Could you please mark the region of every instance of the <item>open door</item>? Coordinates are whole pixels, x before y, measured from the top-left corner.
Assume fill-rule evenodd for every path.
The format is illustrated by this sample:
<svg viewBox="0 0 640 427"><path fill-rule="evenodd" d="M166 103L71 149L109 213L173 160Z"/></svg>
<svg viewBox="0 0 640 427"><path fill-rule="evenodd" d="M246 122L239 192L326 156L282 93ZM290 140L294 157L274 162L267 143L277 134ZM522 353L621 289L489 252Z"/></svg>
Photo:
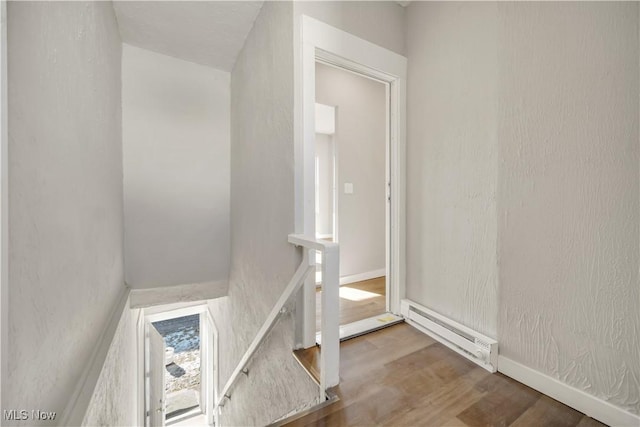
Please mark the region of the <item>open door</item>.
<svg viewBox="0 0 640 427"><path fill-rule="evenodd" d="M325 61L317 57L315 67L315 186L315 234L316 239L328 239L340 245L339 277L340 281L338 313L340 317L340 339L343 340L401 322L403 318L392 313L389 273L392 268L389 257L391 246L391 158L389 149L390 139L390 83L361 72ZM320 318L316 317L316 343L320 340ZM316 307L321 304L321 290L316 291ZM316 286L323 284L321 272L317 272ZM316 260L317 270L321 269L322 259L318 256Z"/></svg>
<svg viewBox="0 0 640 427"><path fill-rule="evenodd" d="M148 327L149 371L148 375L149 383L149 404L148 419L151 427L165 427L165 346L164 339L153 325L149 323Z"/></svg>

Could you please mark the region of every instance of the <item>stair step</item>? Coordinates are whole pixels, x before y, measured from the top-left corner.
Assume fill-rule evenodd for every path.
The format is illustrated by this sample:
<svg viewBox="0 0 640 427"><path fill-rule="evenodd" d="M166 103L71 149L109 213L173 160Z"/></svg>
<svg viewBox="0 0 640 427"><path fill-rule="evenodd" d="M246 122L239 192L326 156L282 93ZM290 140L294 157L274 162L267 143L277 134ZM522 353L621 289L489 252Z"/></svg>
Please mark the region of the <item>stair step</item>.
<svg viewBox="0 0 640 427"><path fill-rule="evenodd" d="M308 373L315 382L319 385L320 383L320 350L318 346L315 346L307 349L294 350L293 354L300 364Z"/></svg>

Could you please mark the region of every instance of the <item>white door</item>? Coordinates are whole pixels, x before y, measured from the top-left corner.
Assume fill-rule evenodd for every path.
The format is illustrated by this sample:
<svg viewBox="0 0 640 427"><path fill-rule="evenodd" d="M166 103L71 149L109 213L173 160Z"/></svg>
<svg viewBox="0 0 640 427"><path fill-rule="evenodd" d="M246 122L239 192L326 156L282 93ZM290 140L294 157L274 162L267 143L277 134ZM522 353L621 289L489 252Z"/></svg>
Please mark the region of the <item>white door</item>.
<svg viewBox="0 0 640 427"><path fill-rule="evenodd" d="M155 427L163 427L165 423L165 346L164 339L153 325L149 323L149 403L149 416L150 426Z"/></svg>

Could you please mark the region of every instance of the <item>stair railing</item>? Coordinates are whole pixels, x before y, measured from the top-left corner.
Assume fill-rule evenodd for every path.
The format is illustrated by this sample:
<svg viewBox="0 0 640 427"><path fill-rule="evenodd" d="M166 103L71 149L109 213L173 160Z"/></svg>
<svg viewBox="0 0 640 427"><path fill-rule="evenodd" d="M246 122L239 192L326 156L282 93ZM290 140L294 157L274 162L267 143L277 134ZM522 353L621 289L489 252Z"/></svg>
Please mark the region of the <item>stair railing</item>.
<svg viewBox="0 0 640 427"><path fill-rule="evenodd" d="M239 378L241 373L246 372L247 364L263 342L283 311L285 304L301 289L308 275L315 271L315 251L322 251L322 293L321 324L320 391L320 401L326 400L326 389L339 384L339 244L320 240L300 235L291 234L287 237L289 242L299 247L303 247L303 258L296 271L267 317L253 340L240 360L220 393L213 412L217 417L219 410L231 396L231 390Z"/></svg>
<svg viewBox="0 0 640 427"><path fill-rule="evenodd" d="M326 390L339 384L339 347L340 343L339 328L340 319L339 296L339 244L331 242L307 237L303 235L289 235L289 242L305 249L305 253L315 261L315 252L320 251L322 255L321 273L322 281L321 306L321 327L320 331L321 337L320 368L320 402L324 401L326 397Z"/></svg>

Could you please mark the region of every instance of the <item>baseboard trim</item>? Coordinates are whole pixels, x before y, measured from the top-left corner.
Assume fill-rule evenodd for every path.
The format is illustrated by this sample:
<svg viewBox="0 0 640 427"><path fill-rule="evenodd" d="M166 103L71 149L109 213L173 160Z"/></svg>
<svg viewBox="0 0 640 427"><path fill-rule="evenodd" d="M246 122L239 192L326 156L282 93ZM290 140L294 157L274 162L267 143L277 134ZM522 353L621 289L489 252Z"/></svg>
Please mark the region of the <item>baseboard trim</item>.
<svg viewBox="0 0 640 427"><path fill-rule="evenodd" d="M640 426L640 416L628 412L606 401L564 383L547 375L500 355L498 359L498 371L583 413L592 418L612 426L630 426L635 427Z"/></svg>
<svg viewBox="0 0 640 427"><path fill-rule="evenodd" d="M340 277L340 286L344 285L358 282L372 279L382 277L386 275L386 269L383 268L376 270L362 273Z"/></svg>
<svg viewBox="0 0 640 427"><path fill-rule="evenodd" d="M82 423L93 394L116 331L124 310L128 308L128 303L130 292L129 287L124 287L120 294L116 303L112 310L108 321L104 329L100 335L97 343L87 363L70 399L67 404L62 415L62 421L60 425L67 426L80 426Z"/></svg>

